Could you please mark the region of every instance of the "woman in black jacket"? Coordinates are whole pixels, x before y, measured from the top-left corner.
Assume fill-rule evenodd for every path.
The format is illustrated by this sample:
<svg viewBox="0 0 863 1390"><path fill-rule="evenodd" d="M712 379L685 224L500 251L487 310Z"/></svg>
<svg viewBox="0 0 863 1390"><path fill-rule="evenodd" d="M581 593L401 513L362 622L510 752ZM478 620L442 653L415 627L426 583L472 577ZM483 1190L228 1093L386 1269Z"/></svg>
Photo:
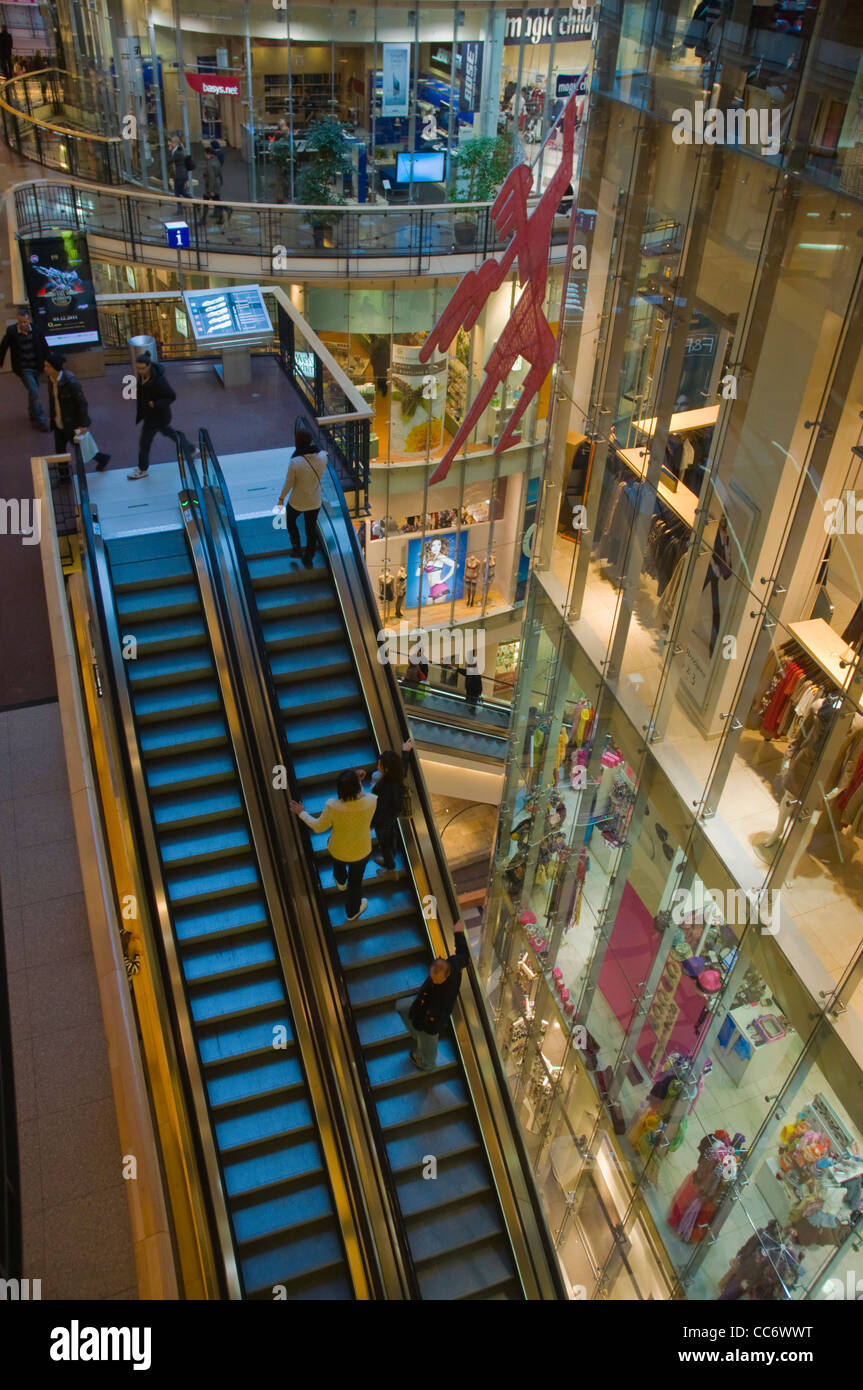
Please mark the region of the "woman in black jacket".
<svg viewBox="0 0 863 1390"><path fill-rule="evenodd" d="M395 875L395 855L397 836L397 821L403 809L404 799L404 776L413 743L410 739L404 742L401 759L395 751L385 750L379 757L377 771L373 774L370 789L379 801L372 820L372 827L375 832L377 849L373 856L376 862L383 867L377 871L379 877Z"/></svg>

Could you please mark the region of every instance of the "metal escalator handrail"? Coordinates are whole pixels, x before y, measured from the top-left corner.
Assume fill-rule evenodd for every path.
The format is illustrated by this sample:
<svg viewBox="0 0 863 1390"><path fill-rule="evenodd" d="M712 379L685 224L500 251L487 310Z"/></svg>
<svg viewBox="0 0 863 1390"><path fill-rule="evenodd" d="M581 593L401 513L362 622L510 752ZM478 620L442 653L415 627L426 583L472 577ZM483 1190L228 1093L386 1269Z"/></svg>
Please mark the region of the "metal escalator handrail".
<svg viewBox="0 0 863 1390"><path fill-rule="evenodd" d="M356 1063L361 1054L361 1045L349 1003L347 989L318 878L309 868L309 840L290 811L280 818L269 797L266 802L275 844L284 843L288 852L280 863L297 866L303 877L303 889L311 910L311 921L295 920L294 942L301 942L307 976L320 997L326 982L321 979L320 959L327 960L331 998L338 1006L325 1011L332 1032L342 1030L351 1066L351 1095L341 1097L349 1102L348 1117L359 1118L366 1135L358 1134L349 1122L344 1128L348 1146L385 1200L387 1240L384 1276L388 1298L419 1297L419 1289L398 1200L388 1163L379 1161L386 1147L364 1066ZM259 712L265 722L265 736L283 762L292 798L301 798L280 718L278 694L273 680L251 577L224 475L208 430L199 430L200 462L204 485L218 500L217 513L223 524L224 538L229 544L229 556L239 585L244 617L251 642L255 678L263 696ZM296 893L296 883L285 874L285 890ZM268 775L261 741L261 775ZM250 723L258 725L255 710L249 709ZM309 951L305 937L310 934L314 951ZM362 1160L357 1150L364 1141L366 1146ZM223 567L218 567L221 585L225 583ZM373 1196L366 1182L366 1201ZM205 520L212 534L209 515ZM201 493L202 510L207 510Z"/></svg>
<svg viewBox="0 0 863 1390"><path fill-rule="evenodd" d="M521 1178L522 1193L530 1206L535 1237L524 1236L538 1297L567 1299L557 1255L534 1179L486 1007L483 993L472 957L466 970L476 1011L493 1076L496 1098L502 1109ZM334 547L343 564L349 559L354 564L349 591L353 603L359 606L358 619L362 627L365 618L367 645L369 633L376 634L379 627L378 609L355 529L351 521L344 495L330 468L327 491L335 495L335 509L347 538L347 557L336 525L329 497L325 497L321 515L332 526ZM460 920L460 910L423 778L419 775L415 752L411 755L414 774L413 780L435 865L437 880L441 883L453 921ZM382 664L368 648L369 681L382 683L389 697L389 703L403 741L411 735L396 676L391 663ZM514 1194L512 1202L502 1204L524 1228L522 1204ZM488 1079L478 1059L483 1087L487 1087ZM516 1254L516 1262L523 1278L525 1273ZM538 1240L541 1251L541 1268L536 1245ZM387 715L386 705L382 700L383 718ZM509 1163L504 1151L504 1162L509 1173ZM471 1044L476 1051L476 1042L471 1034ZM371 692L364 689L367 702Z"/></svg>
<svg viewBox="0 0 863 1390"><path fill-rule="evenodd" d="M101 528L94 516L80 446L72 445L87 558L91 573L90 585L113 707L119 716L122 734L118 739L128 812L143 881L160 930L153 941L161 955L169 987L166 994L174 1053L195 1123L188 1126L200 1173L205 1175L202 1192L220 1258L212 1261L217 1270L222 1293L233 1299L240 1297L239 1267L231 1229L221 1171L215 1157L215 1139L205 1145L203 1136L211 1131L211 1122L195 1045L170 916L161 859L149 815L149 802L139 755L137 736L125 674L117 662L122 660L120 629ZM149 918L138 917L149 925Z"/></svg>

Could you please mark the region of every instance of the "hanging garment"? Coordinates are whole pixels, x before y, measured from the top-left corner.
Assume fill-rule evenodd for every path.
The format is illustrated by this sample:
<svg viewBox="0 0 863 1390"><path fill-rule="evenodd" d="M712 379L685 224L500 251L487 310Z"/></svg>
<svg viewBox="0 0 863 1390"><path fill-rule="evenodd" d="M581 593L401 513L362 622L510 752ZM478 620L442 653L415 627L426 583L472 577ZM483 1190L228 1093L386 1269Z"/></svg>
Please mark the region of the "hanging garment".
<svg viewBox="0 0 863 1390"><path fill-rule="evenodd" d="M780 717L787 701L805 674L795 661L789 661L786 666L773 694L762 720L762 729L771 735L775 735Z"/></svg>

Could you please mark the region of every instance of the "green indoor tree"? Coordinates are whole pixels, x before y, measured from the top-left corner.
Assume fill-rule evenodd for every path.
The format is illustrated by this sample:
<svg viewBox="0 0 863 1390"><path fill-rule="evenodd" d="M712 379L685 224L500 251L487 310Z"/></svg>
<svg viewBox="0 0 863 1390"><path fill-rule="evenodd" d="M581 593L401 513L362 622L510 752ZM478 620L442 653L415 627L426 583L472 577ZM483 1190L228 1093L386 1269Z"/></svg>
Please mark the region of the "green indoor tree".
<svg viewBox="0 0 863 1390"><path fill-rule="evenodd" d="M302 204L332 206L344 204L345 198L334 191L334 179L351 170L350 144L340 123L331 117L324 117L312 125L304 137L305 152L313 154L313 159L301 168L295 183L297 201ZM315 244L322 245L324 228L331 226L338 214L315 212L309 219L315 233Z"/></svg>
<svg viewBox="0 0 863 1390"><path fill-rule="evenodd" d="M456 180L449 196L453 202L491 202L510 170L512 164L510 139L506 136L476 138L461 145L454 157L456 161Z"/></svg>

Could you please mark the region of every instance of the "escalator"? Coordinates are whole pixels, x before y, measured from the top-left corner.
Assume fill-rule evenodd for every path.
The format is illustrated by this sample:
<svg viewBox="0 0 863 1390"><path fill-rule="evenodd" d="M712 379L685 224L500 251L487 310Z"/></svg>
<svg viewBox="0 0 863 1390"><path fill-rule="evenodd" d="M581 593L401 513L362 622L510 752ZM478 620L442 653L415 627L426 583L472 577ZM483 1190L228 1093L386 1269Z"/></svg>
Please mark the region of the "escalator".
<svg viewBox="0 0 863 1390"><path fill-rule="evenodd" d="M226 659L216 656L212 599L203 586L202 542L189 493L181 493L184 527L102 541L98 521L91 519L82 468L79 473L93 590L125 751L136 844L147 862L152 920L159 924L159 946L194 1120L224 1297L274 1298L338 1300L368 1295L344 1217L344 1181L336 1164L331 1119L301 991L296 986L273 873L251 798L240 721L225 680Z"/></svg>
<svg viewBox="0 0 863 1390"><path fill-rule="evenodd" d="M440 951L441 929L429 930L437 902L455 919L457 907L424 801L399 845L396 878L374 878L375 863L370 860L363 887L369 908L357 922L347 922L326 849L306 838L335 963L343 978L343 999L355 1032L361 1065L390 1177L397 1222L406 1237L416 1293L422 1299L513 1299L562 1297L560 1277L523 1156L513 1157L520 1143L500 1072L488 1081L497 1059L478 1021L475 979L462 985L463 1010L474 1030L466 1042L465 1026L440 1041L438 1070L419 1073L409 1060L410 1040L394 1007L396 1000L416 991L426 976L431 955ZM379 747L395 745L397 696L394 678L376 663L375 621L366 604L367 578L336 481L328 476L320 525L325 554L318 550L310 569L288 557L284 532L274 528L273 515L229 522L245 557L246 579L273 702L278 704L276 727L294 793L317 815L344 767L375 767ZM201 431L202 454L229 511L229 502L209 437ZM390 733L382 728L382 699L389 705ZM436 1162L436 1181L429 1181L429 1157Z"/></svg>

